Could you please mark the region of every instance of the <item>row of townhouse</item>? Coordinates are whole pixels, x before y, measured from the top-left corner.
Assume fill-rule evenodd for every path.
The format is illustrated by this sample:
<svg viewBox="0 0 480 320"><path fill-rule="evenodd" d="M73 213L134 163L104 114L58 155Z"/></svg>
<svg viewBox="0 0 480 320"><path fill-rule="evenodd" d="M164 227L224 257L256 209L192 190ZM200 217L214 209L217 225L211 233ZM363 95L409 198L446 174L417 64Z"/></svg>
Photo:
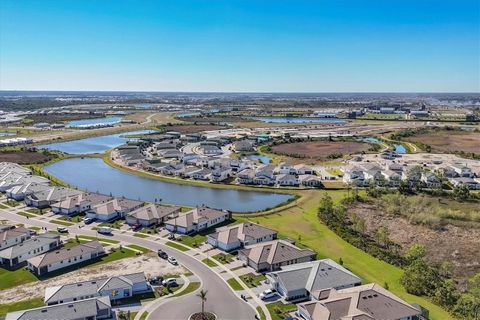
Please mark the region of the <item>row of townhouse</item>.
<svg viewBox="0 0 480 320"><path fill-rule="evenodd" d="M116 319L115 311L111 307L112 302L142 294L152 292L152 288L148 283L144 272L136 273L97 279L94 278L87 281L70 283L46 288L44 296L44 306L36 308L8 313L5 319L12 320L36 319L49 320L55 320L62 319L67 320L90 319Z"/></svg>
<svg viewBox="0 0 480 320"><path fill-rule="evenodd" d="M316 253L308 249L299 248L291 241L287 239L277 239L277 231L249 222L220 228L207 236L207 243L216 248L229 252L238 251L237 258L256 271L266 273L267 283L282 299L291 303L298 303L298 315L307 320L313 320L328 319L332 317L345 319L358 315L366 318L411 320L422 319L422 311L420 307L411 305L397 297L387 290L375 284L362 285L362 280L349 270L330 259L316 260Z"/></svg>

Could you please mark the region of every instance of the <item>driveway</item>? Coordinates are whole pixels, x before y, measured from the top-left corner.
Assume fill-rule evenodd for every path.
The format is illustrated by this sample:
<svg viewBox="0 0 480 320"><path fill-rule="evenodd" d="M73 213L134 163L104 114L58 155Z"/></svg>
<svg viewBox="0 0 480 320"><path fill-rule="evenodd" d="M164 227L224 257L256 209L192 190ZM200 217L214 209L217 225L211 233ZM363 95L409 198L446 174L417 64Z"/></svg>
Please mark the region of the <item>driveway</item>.
<svg viewBox="0 0 480 320"><path fill-rule="evenodd" d="M204 264L192 257L186 254L173 249L152 239L135 237L127 232L121 233L114 231L112 237L117 240L142 246L155 251L161 249L171 255L175 256L180 264L184 266L194 273L201 280L203 289L208 291L206 309L218 315L219 319L234 320L254 319L256 313L252 306L246 303L236 296L227 284L212 270ZM201 301L197 296L192 294L173 299L168 299L157 309L150 313L148 319L163 319L168 320L187 319L191 314L200 310L201 306ZM0 218L27 225L39 227L46 227L50 230L55 230L57 225L34 218L27 219L24 217L11 212L7 209L0 209ZM95 236L98 234L94 230L90 230L85 227L72 226L68 227L70 235L86 235Z"/></svg>

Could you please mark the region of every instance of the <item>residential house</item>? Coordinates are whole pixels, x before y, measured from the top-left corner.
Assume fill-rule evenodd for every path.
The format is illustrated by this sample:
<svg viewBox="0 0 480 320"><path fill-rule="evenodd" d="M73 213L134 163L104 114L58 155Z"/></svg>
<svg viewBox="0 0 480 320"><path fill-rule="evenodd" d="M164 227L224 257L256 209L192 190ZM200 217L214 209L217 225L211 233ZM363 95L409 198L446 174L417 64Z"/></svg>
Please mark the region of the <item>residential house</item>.
<svg viewBox="0 0 480 320"><path fill-rule="evenodd" d="M307 300L311 299L311 294L319 290L333 288L337 290L361 285L361 279L357 276L337 263L330 259L324 259L289 265L281 267L281 270L267 273L266 276L272 289L273 289L287 301L296 300Z"/></svg>
<svg viewBox="0 0 480 320"><path fill-rule="evenodd" d="M20 174L24 176L30 175L32 174L31 170L16 163L8 162L0 162L0 175L10 172L14 172Z"/></svg>
<svg viewBox="0 0 480 320"><path fill-rule="evenodd" d="M230 251L235 250L244 246L272 240L276 239L277 235L277 231L273 230L251 222L246 222L239 224L219 229L214 233L207 235L207 242L213 246L225 251Z"/></svg>
<svg viewBox="0 0 480 320"><path fill-rule="evenodd" d="M472 171L468 166L460 164L461 163L458 163L451 165L451 167L460 177L470 177L470 178L474 177L474 175Z"/></svg>
<svg viewBox="0 0 480 320"><path fill-rule="evenodd" d="M401 174L396 171L390 170L385 170L381 172L381 173L386 181L388 186L393 187L399 187L401 183L402 179L402 178Z"/></svg>
<svg viewBox="0 0 480 320"><path fill-rule="evenodd" d="M69 248L65 248L58 250L48 252L28 259L27 262L27 268L32 272L38 276L43 276L50 272L58 270L80 263L95 259L105 254L104 248L103 247L98 240L94 240Z"/></svg>
<svg viewBox="0 0 480 320"><path fill-rule="evenodd" d="M222 154L222 151L218 146L214 145L204 145L200 147L201 152L205 155L209 156L213 155L217 155Z"/></svg>
<svg viewBox="0 0 480 320"><path fill-rule="evenodd" d="M473 178L463 177L458 177L456 178L450 178L449 181L454 187L464 187L468 189L469 190L479 190L480 188L480 183L474 179Z"/></svg>
<svg viewBox="0 0 480 320"><path fill-rule="evenodd" d="M334 289L326 289L318 293L317 297L319 301L313 301L298 305L298 312L300 316L306 320L343 319L379 319L402 320L408 320L421 319L421 311L399 298L389 291L376 284L368 284L360 286L338 290Z"/></svg>
<svg viewBox="0 0 480 320"><path fill-rule="evenodd" d="M311 175L315 174L314 170L311 167L304 164L296 164L298 165L294 165L293 168L296 174L299 175Z"/></svg>
<svg viewBox="0 0 480 320"><path fill-rule="evenodd" d="M26 176L22 174L14 172L10 172L5 174L0 177L0 192L5 192L9 189L16 186L27 185L25 184L34 183L47 185L51 182L46 178L38 176L34 176L28 175Z"/></svg>
<svg viewBox="0 0 480 320"><path fill-rule="evenodd" d="M281 162L276 168L275 166L274 173L277 174L296 174L296 172L295 168L291 165L284 162Z"/></svg>
<svg viewBox="0 0 480 320"><path fill-rule="evenodd" d="M165 221L165 228L171 232L174 232L182 234L188 234L201 231L219 224L230 219L232 215L227 211L218 210L203 206L201 207L197 207L189 211L177 214L179 215L172 219Z"/></svg>
<svg viewBox="0 0 480 320"><path fill-rule="evenodd" d="M0 231L0 250L2 250L20 243L30 238L31 234L31 231L23 227L8 226L7 228L3 228Z"/></svg>
<svg viewBox="0 0 480 320"><path fill-rule="evenodd" d="M126 215L126 223L130 225L138 224L144 227L148 227L160 224L171 217L179 214L181 208L174 206L165 206L154 204L149 204L132 211Z"/></svg>
<svg viewBox="0 0 480 320"><path fill-rule="evenodd" d="M365 186L366 184L366 180L364 172L364 170L358 167L351 167L344 170L343 181L348 184L352 184L358 186Z"/></svg>
<svg viewBox="0 0 480 320"><path fill-rule="evenodd" d="M97 193L90 192L86 192L77 195L69 196L51 205L52 212L56 214L69 215L73 215L86 212L95 206L112 200L112 197L104 195Z"/></svg>
<svg viewBox="0 0 480 320"><path fill-rule="evenodd" d="M77 320L82 319L87 320L96 319L94 320L112 319L112 311L110 301L108 297L97 297L66 303L26 310L13 312L7 314L5 320L60 320L58 319L67 320Z"/></svg>
<svg viewBox="0 0 480 320"><path fill-rule="evenodd" d="M321 181L320 177L313 175L306 174L304 175L299 175L298 178L300 184L307 187L319 188L323 187L323 183Z"/></svg>
<svg viewBox="0 0 480 320"><path fill-rule="evenodd" d="M241 141L236 141L233 145L235 152L250 152L254 151L254 142L250 140L239 140Z"/></svg>
<svg viewBox="0 0 480 320"><path fill-rule="evenodd" d="M191 175L192 178L198 180L209 180L211 176L212 172L212 170L208 168L201 168L203 169L193 172Z"/></svg>
<svg viewBox="0 0 480 320"><path fill-rule="evenodd" d="M148 162L144 164L145 171L146 170L154 172L161 172L163 168L167 167L169 164L165 162Z"/></svg>
<svg viewBox="0 0 480 320"><path fill-rule="evenodd" d="M0 263L8 267L15 267L22 263L26 261L30 258L44 253L54 249L58 247L61 243L59 235L46 233L26 240L20 243L2 250L0 252Z"/></svg>
<svg viewBox="0 0 480 320"><path fill-rule="evenodd" d="M432 173L428 172L422 172L421 176L421 180L426 187L430 189L435 188L441 188L442 185L440 181L437 177L437 176Z"/></svg>
<svg viewBox="0 0 480 320"><path fill-rule="evenodd" d="M255 176L255 170L251 169L244 169L237 173L237 182L241 184L252 184L254 180Z"/></svg>
<svg viewBox="0 0 480 320"><path fill-rule="evenodd" d="M13 199L19 201L24 200L25 196L29 195L36 192L40 192L50 188L50 185L42 183L32 182L28 183L26 183L21 185L17 185L10 188L6 190L6 194L7 198Z"/></svg>
<svg viewBox="0 0 480 320"><path fill-rule="evenodd" d="M94 206L85 213L87 217L96 219L102 221L111 221L123 217L130 212L143 206L145 202L130 199L122 198L114 198L112 200L98 204Z"/></svg>
<svg viewBox="0 0 480 320"><path fill-rule="evenodd" d="M29 206L39 208L49 207L50 205L70 196L78 195L84 192L77 190L65 187L59 187L53 186L48 189L39 191L26 196L24 201L28 207Z"/></svg>
<svg viewBox="0 0 480 320"><path fill-rule="evenodd" d="M210 176L210 180L213 182L221 182L229 178L231 174L232 171L230 167L217 167L213 169Z"/></svg>
<svg viewBox="0 0 480 320"><path fill-rule="evenodd" d="M173 158L177 159L181 159L182 158L184 154L180 151L176 149L163 149L158 151L158 155L162 157L163 158L168 158L173 159Z"/></svg>
<svg viewBox="0 0 480 320"><path fill-rule="evenodd" d="M274 171L276 167L273 165L265 165L256 169L255 176L253 180L254 185L255 184L262 185L274 185L275 182Z"/></svg>
<svg viewBox="0 0 480 320"><path fill-rule="evenodd" d="M283 240L273 240L275 241L265 242L247 246L238 252L238 259L245 261L247 264L258 272L269 272L277 270L286 265L311 261L315 260L316 253L307 249L300 249L290 242Z"/></svg>
<svg viewBox="0 0 480 320"><path fill-rule="evenodd" d="M298 186L299 184L299 180L296 175L290 174L278 174L276 177L276 181L277 185L282 186Z"/></svg>
<svg viewBox="0 0 480 320"><path fill-rule="evenodd" d="M196 166L189 165L185 165L183 168L177 171L177 174L184 178L192 178L192 177L194 173L202 170L203 169Z"/></svg>
<svg viewBox="0 0 480 320"><path fill-rule="evenodd" d="M109 297L109 301L113 301L131 297L141 293L151 292L151 288L147 281L144 272L135 273L105 278L87 280L87 281L72 283L45 288L44 303L47 305L55 305L82 300L84 299L98 297Z"/></svg>

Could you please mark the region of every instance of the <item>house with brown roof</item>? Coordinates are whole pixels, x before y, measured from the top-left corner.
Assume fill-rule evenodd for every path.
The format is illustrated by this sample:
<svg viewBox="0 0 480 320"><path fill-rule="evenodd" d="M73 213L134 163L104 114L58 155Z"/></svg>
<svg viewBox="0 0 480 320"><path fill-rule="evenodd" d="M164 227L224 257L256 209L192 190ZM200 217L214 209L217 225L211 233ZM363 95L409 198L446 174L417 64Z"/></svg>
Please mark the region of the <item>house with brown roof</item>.
<svg viewBox="0 0 480 320"><path fill-rule="evenodd" d="M207 242L213 246L225 251L230 251L235 250L244 246L274 240L277 236L277 231L262 226L251 222L245 222L240 224L219 229L214 233L207 235Z"/></svg>
<svg viewBox="0 0 480 320"><path fill-rule="evenodd" d="M0 250L6 249L7 248L21 243L30 238L31 232L27 229L23 227L13 227L11 228L5 228L0 231Z"/></svg>
<svg viewBox="0 0 480 320"><path fill-rule="evenodd" d="M376 284L368 284L366 285L338 290L332 288L319 291L317 294L318 301L313 301L298 305L298 312L305 320L323 320L325 319L332 320L355 319L362 320L387 319L392 320L409 320L420 319L422 312L393 294L387 290Z"/></svg>
<svg viewBox="0 0 480 320"><path fill-rule="evenodd" d="M145 202L130 199L122 198L115 198L109 201L104 202L94 206L85 213L87 217L96 219L102 221L111 221L123 217L130 212L139 208L143 206Z"/></svg>
<svg viewBox="0 0 480 320"><path fill-rule="evenodd" d="M315 260L316 253L308 249L303 249L299 248L289 241L279 239L268 242L262 242L254 245L250 245L239 251L238 255L238 259L245 261L249 266L253 268L258 272L269 272L277 270L283 266L293 264L311 261Z"/></svg>
<svg viewBox="0 0 480 320"><path fill-rule="evenodd" d="M76 195L68 196L60 201L55 203L51 205L52 212L56 214L71 215L82 213L86 211L99 204L104 203L112 199L112 197L104 195L97 193L90 192L86 192Z"/></svg>
<svg viewBox="0 0 480 320"><path fill-rule="evenodd" d="M154 204L149 204L135 210L131 212L126 215L126 223L130 225L138 224L144 227L148 227L154 225L158 225L162 223L166 220L174 216L177 216L180 212L181 208L176 206L165 206Z"/></svg>
<svg viewBox="0 0 480 320"><path fill-rule="evenodd" d="M50 272L68 267L80 263L94 259L105 254L104 248L103 247L98 240L94 240L69 248L64 248L59 250L51 251L41 255L31 258L27 260L27 267L30 271L38 276L42 276Z"/></svg>
<svg viewBox="0 0 480 320"><path fill-rule="evenodd" d="M178 233L183 234L188 234L201 231L219 224L231 218L231 214L227 211L214 209L204 206L200 207L197 207L187 212L181 213L176 217L165 222L165 226L167 230Z"/></svg>

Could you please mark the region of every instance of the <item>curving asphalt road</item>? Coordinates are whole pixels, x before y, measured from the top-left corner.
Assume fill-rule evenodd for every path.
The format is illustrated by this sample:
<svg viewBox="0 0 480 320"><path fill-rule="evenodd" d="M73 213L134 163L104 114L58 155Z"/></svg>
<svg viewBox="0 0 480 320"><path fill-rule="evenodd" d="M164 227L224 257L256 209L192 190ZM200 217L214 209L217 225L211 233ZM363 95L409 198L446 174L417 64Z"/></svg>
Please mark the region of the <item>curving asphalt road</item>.
<svg viewBox="0 0 480 320"><path fill-rule="evenodd" d="M251 305L248 304L235 295L226 282L206 265L192 257L186 254L173 249L156 241L145 238L134 237L133 235L124 234L114 231L113 239L142 246L155 251L161 249L173 256L184 266L196 275L202 281L202 289L208 290L206 306L206 310L215 313L219 319L226 320L243 320L254 319L256 313ZM155 310L149 314L148 319L153 320L161 319L164 320L186 320L191 314L201 310L201 300L194 294L190 294L173 299L167 299ZM28 219L4 209L0 209L0 218L37 227L46 227L50 229L56 229L58 225L33 218ZM68 227L70 234L74 236L78 234L96 236L96 231L74 226Z"/></svg>

